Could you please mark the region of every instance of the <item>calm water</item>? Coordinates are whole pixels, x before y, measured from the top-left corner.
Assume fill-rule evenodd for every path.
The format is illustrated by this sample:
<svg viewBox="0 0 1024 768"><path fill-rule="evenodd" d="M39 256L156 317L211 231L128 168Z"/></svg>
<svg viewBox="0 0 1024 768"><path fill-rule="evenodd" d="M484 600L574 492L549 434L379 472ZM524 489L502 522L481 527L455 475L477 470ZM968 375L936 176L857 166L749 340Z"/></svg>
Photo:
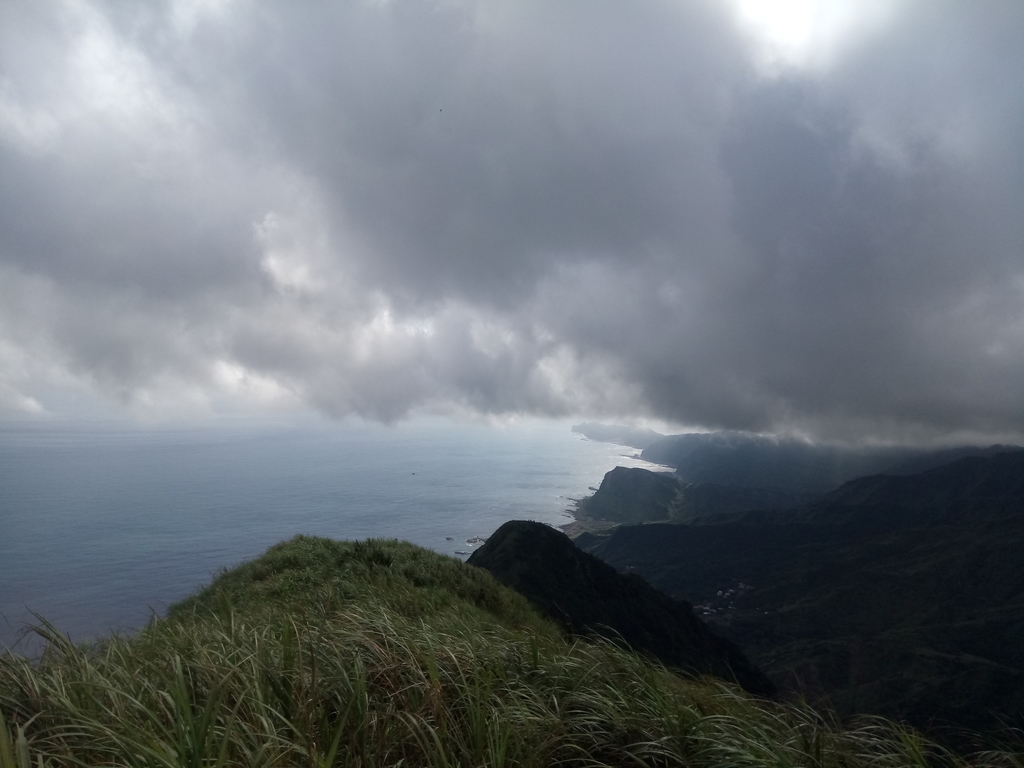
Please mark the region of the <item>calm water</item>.
<svg viewBox="0 0 1024 768"><path fill-rule="evenodd" d="M487 535L508 519L532 519L555 524L567 522L566 508L616 464L641 465L630 448L587 441L571 433L567 423L536 423L502 428L425 421L393 427L344 424L305 429L158 431L83 429L5 429L0 439L0 644L11 645L33 610L78 640L143 625L151 613L193 592L220 569L251 558L274 543L300 533L342 538L399 537L444 553L473 549L465 540Z"/></svg>

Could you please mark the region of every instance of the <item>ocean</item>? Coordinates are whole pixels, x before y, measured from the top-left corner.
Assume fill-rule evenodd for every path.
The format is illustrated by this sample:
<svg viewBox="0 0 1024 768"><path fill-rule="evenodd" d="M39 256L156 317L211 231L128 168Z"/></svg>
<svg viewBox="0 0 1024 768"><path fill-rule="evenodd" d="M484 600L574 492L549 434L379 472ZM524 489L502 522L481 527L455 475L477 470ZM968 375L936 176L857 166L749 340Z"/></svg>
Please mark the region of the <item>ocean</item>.
<svg viewBox="0 0 1024 768"><path fill-rule="evenodd" d="M344 539L401 538L449 555L473 550L473 538L487 536L508 519L531 519L557 525L568 522L572 500L588 494L614 465L645 466L632 448L582 439L564 422L529 422L500 427L423 419L393 426L346 422L298 428L202 428L6 427L0 435L0 645L29 653L34 643L19 638L36 613L78 642L114 632L130 632L209 581L218 571L257 556L271 545L300 533Z"/></svg>

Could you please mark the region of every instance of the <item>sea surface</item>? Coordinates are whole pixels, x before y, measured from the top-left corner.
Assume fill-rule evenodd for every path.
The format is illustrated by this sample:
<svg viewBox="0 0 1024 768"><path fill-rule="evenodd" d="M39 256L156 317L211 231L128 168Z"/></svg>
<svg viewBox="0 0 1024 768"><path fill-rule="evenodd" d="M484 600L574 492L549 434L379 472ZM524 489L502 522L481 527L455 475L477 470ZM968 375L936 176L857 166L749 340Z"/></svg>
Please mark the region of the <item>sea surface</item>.
<svg viewBox="0 0 1024 768"><path fill-rule="evenodd" d="M531 519L557 525L569 522L571 501L588 494L614 465L643 466L632 448L586 440L571 432L569 423L533 422L500 427L421 419L396 426L343 423L310 427L166 429L87 426L5 427L0 436L0 644L27 653L37 644L23 630L38 614L76 641L136 629L203 585L219 571L256 556L275 543L301 533L344 539L401 538L452 556L475 548L468 540L487 536L508 519Z"/></svg>

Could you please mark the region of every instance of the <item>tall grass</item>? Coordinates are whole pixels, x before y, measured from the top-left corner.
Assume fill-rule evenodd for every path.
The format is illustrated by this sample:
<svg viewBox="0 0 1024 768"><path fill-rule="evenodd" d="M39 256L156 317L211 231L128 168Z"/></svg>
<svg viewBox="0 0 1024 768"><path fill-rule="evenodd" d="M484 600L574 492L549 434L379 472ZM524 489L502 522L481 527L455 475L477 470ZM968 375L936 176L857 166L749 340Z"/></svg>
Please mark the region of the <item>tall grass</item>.
<svg viewBox="0 0 1024 768"><path fill-rule="evenodd" d="M113 637L92 647L74 646L46 624L37 629L49 644L38 661L8 654L0 659L0 768L89 765L154 767L259 766L689 766L964 766L968 763L891 724L877 721L851 731L838 728L806 709L758 701L723 683L687 679L609 644L569 643L523 604L467 566L428 553L418 570L394 556L404 551L391 544L345 556L363 558L344 567L375 587L341 596L339 584L309 583L302 574L318 570L310 554L340 551L305 543L271 556L277 566L225 574L211 588L132 638ZM1011 754L986 756L987 765L1010 765ZM293 585L291 593L273 584L279 578ZM445 599L444 590L464 597Z"/></svg>

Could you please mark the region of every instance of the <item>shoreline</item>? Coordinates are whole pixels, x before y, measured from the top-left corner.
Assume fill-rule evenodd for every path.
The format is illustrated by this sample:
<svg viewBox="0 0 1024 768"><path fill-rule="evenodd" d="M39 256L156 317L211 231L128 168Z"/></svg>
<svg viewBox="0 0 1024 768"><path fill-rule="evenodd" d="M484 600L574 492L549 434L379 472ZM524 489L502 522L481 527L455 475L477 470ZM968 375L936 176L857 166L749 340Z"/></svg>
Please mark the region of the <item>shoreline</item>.
<svg viewBox="0 0 1024 768"><path fill-rule="evenodd" d="M572 504L564 511L574 518L569 522L556 526L560 530L567 535L570 539L574 539L584 532L599 534L606 532L613 528L617 527L622 523L603 520L596 520L581 516L579 510L582 499L571 499Z"/></svg>
<svg viewBox="0 0 1024 768"><path fill-rule="evenodd" d="M573 539L584 533L604 534L623 524L623 522L594 519L581 515L580 508L582 501L593 496L593 494L579 498L569 498L570 505L563 512L571 517L572 521L554 526ZM655 473L668 474L675 474L675 467L643 459L640 453L636 453L631 456L623 456L619 457L643 463L648 466L638 467ZM605 440L599 440L583 435L582 440L592 442L606 442L625 447L635 447L628 444ZM591 486L588 488L595 493L599 490ZM616 466L626 466L620 463Z"/></svg>

